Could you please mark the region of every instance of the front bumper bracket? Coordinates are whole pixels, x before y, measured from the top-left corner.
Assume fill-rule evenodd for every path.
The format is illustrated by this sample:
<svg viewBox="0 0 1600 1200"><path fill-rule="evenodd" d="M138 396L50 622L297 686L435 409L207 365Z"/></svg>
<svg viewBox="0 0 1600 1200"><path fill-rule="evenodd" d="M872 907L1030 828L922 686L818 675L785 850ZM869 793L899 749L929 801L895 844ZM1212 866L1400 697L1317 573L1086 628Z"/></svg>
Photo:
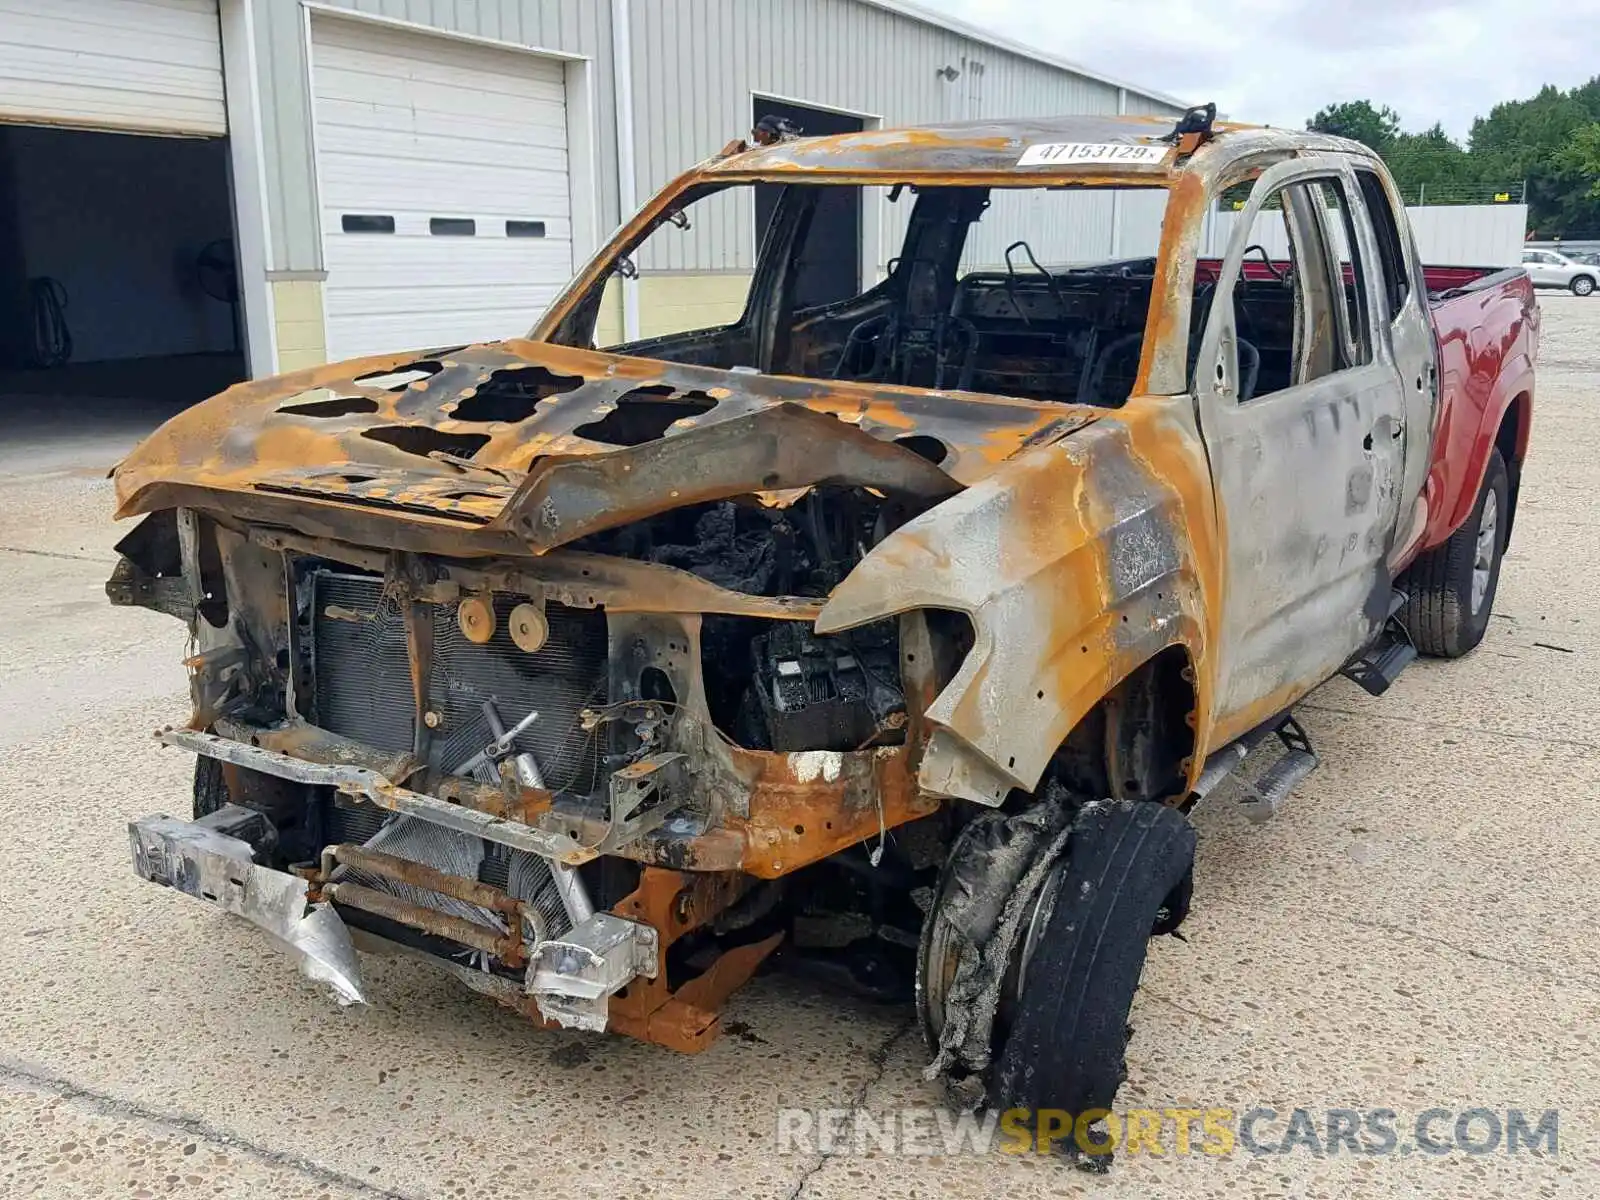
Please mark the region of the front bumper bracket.
<svg viewBox="0 0 1600 1200"><path fill-rule="evenodd" d="M230 804L214 814L189 823L159 813L130 823L129 832L135 872L146 880L172 888L242 918L264 930L297 960L302 974L329 987L340 1004L364 1003L359 966L348 928L329 903L309 904L306 879L254 863L251 844L220 830L236 825L241 810Z"/></svg>

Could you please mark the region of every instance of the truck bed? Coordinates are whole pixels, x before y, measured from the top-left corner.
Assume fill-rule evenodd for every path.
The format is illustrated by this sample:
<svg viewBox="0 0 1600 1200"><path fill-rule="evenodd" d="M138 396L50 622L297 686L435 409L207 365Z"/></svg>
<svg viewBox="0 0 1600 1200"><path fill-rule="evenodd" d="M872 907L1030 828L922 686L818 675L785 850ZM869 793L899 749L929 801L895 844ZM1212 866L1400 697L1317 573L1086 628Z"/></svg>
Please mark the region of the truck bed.
<svg viewBox="0 0 1600 1200"><path fill-rule="evenodd" d="M1459 295L1477 291L1511 281L1525 273L1520 266L1507 267L1433 266L1423 265L1423 273L1430 299L1435 306Z"/></svg>
<svg viewBox="0 0 1600 1200"><path fill-rule="evenodd" d="M1422 270L1431 301L1435 303L1452 298L1457 295L1499 285L1524 274L1522 267L1424 265ZM1254 281L1267 281L1274 278L1273 272L1284 273L1292 264L1286 259L1272 260L1271 271L1261 258L1251 257L1244 260L1243 271L1245 278ZM1221 258L1197 258L1197 278L1214 278L1223 266ZM1350 269L1346 265L1346 280L1350 279Z"/></svg>

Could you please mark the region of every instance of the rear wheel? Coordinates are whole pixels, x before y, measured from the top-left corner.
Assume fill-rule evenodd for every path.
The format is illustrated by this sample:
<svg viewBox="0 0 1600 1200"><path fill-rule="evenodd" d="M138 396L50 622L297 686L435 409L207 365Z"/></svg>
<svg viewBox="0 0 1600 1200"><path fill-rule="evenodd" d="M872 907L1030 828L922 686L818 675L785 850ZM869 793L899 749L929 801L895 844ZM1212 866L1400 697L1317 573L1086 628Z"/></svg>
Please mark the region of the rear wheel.
<svg viewBox="0 0 1600 1200"><path fill-rule="evenodd" d="M1595 291L1596 285L1595 279L1589 276L1578 276L1572 280L1569 286L1575 296L1586 297Z"/></svg>
<svg viewBox="0 0 1600 1200"><path fill-rule="evenodd" d="M1504 546L1509 494L1508 474L1499 450L1492 450L1476 505L1466 522L1444 543L1425 553L1407 570L1402 585L1408 596L1402 622L1419 651L1435 656L1458 657L1473 649L1484 637L1496 591Z"/></svg>

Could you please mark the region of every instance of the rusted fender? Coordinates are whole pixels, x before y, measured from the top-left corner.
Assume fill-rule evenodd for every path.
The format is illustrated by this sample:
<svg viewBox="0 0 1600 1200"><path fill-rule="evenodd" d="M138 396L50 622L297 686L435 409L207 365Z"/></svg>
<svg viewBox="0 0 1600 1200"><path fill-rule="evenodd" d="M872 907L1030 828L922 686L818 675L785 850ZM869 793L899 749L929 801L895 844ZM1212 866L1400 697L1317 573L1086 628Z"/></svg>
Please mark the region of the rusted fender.
<svg viewBox="0 0 1600 1200"><path fill-rule="evenodd" d="M1184 646L1196 671L1198 734L1209 710L1211 667L1207 578L1214 574L1214 513L1203 451L1191 425L1169 419L1181 397L1108 417L1059 442L1029 450L985 480L908 523L879 544L831 596L816 624L826 634L921 607L965 611L975 626L975 647L926 713L933 732L918 774L924 790L997 805L1011 788L1033 789L1065 736L1115 684L1168 645Z"/></svg>

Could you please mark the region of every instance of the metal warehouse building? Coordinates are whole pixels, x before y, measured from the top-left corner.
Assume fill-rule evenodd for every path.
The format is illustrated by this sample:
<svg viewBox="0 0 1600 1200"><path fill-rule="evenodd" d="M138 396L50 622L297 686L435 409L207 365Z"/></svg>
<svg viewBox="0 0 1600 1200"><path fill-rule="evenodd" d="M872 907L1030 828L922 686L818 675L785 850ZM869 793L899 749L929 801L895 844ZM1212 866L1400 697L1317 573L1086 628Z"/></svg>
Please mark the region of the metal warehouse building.
<svg viewBox="0 0 1600 1200"><path fill-rule="evenodd" d="M426 0L0 0L0 370L60 360L68 339L73 370L111 363L127 387L142 363L159 364L163 387L193 377L197 397L226 382L353 355L524 333L576 267L657 187L774 113L815 134L982 117L1078 113L1179 113L1181 103L891 0ZM609 298L602 329L617 338L736 316L754 256L764 201L758 192L700 222L667 252L642 258L640 278ZM880 213L836 212L839 286L858 288L886 259ZM1089 249L1116 250L1115 218L1099 214Z"/></svg>

